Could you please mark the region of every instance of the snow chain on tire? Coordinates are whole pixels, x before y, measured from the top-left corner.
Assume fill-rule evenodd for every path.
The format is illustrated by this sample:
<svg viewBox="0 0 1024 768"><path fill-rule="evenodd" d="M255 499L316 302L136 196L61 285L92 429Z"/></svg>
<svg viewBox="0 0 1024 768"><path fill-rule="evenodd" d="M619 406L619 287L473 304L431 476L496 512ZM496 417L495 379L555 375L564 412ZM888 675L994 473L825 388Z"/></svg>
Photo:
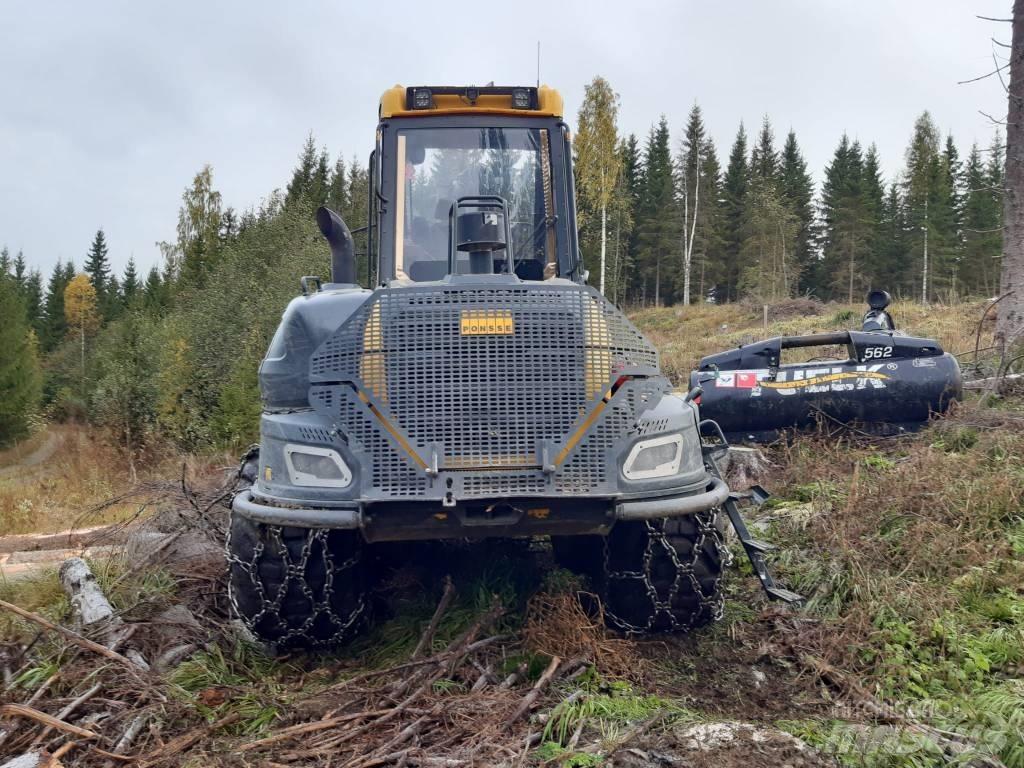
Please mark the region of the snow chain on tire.
<svg viewBox="0 0 1024 768"><path fill-rule="evenodd" d="M362 541L357 532L263 525L232 512L225 549L229 568L228 593L232 608L253 634L282 648L307 648L332 646L350 638L359 628L367 613L362 556ZM258 458L251 450L243 460L239 472L239 490L249 487L255 474L247 471Z"/></svg>
<svg viewBox="0 0 1024 768"><path fill-rule="evenodd" d="M653 632L683 632L722 618L724 608L724 598L721 588L723 568L731 563L731 557L718 524L719 510L715 509L684 517L617 524L604 540L603 549L605 617L610 625L628 634L645 634Z"/></svg>

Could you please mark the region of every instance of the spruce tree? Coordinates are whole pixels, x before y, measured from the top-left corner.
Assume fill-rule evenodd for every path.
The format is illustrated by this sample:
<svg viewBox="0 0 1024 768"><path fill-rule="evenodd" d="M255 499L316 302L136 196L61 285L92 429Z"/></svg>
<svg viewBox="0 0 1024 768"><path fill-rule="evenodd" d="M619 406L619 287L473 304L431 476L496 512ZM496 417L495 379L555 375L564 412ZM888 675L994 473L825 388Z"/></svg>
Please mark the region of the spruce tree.
<svg viewBox="0 0 1024 768"><path fill-rule="evenodd" d="M640 208L637 222L638 234L638 255L643 281L642 286L644 294L657 305L666 297L665 288L669 285L671 254L676 253L675 198L675 188L667 120L663 115L656 128L651 128L644 150L644 167Z"/></svg>
<svg viewBox="0 0 1024 768"><path fill-rule="evenodd" d="M235 239L239 234L239 220L234 208L230 206L222 213L219 231L219 241L223 245Z"/></svg>
<svg viewBox="0 0 1024 768"><path fill-rule="evenodd" d="M743 233L745 213L750 182L749 169L747 165L747 137L742 121L730 152L729 161L722 185L722 214L724 249L722 289L717 292L719 299L729 301L736 300L739 296L739 287L742 264L741 250L744 237Z"/></svg>
<svg viewBox="0 0 1024 768"><path fill-rule="evenodd" d="M949 288L956 294L961 286L957 286L958 266L963 254L963 188L962 165L952 135L947 137L940 159L940 174L934 207L936 214L934 221L938 238L935 266L936 288Z"/></svg>
<svg viewBox="0 0 1024 768"><path fill-rule="evenodd" d="M724 244L722 228L722 174L714 142L709 136L704 143L704 158L702 162L702 173L707 193L698 219L697 238L695 248L695 274L696 294L703 300L707 298L710 288L720 281L722 274L721 268L724 256Z"/></svg>
<svg viewBox="0 0 1024 768"><path fill-rule="evenodd" d="M800 277L797 288L800 293L812 293L815 288L817 256L814 244L815 229L814 206L814 186L798 144L795 132L790 130L786 138L780 161L779 183L783 198L796 218L798 225L797 239L794 250L795 261L800 270Z"/></svg>
<svg viewBox="0 0 1024 768"><path fill-rule="evenodd" d="M344 204L338 209L351 230L356 231L355 236L358 250L364 255L370 252L369 241L369 233L367 229L368 219L369 174L367 170L354 157L349 166L347 187L344 193ZM357 276L362 284L370 284L369 262L364 257L357 260Z"/></svg>
<svg viewBox="0 0 1024 768"><path fill-rule="evenodd" d="M836 298L853 303L857 293L870 282L864 273L871 227L867 223L863 185L864 157L858 141L851 142L848 135L844 133L830 163L826 168L821 197L821 232L822 268L818 289L821 298Z"/></svg>
<svg viewBox="0 0 1024 768"><path fill-rule="evenodd" d="M740 274L740 288L743 293L760 301L776 301L793 295L799 284L799 268L794 255L799 223L781 188L779 155L774 146L774 134L769 118L765 116L757 141L751 152L750 185L743 216Z"/></svg>
<svg viewBox="0 0 1024 768"><path fill-rule="evenodd" d="M327 202L328 196L331 170L327 151L324 147L318 155L317 163L314 169L309 190L307 194L311 207L315 209Z"/></svg>
<svg viewBox="0 0 1024 768"><path fill-rule="evenodd" d="M313 185L314 177L317 168L318 156L313 135L310 132L299 155L299 163L293 172L292 178L287 186L284 201L286 205L292 205L307 198Z"/></svg>
<svg viewBox="0 0 1024 768"><path fill-rule="evenodd" d="M936 203L942 196L940 188L945 182L945 173L942 168L940 156L940 136L931 115L926 111L917 118L906 154L903 195L909 232L908 242L915 268L911 283L908 287L925 303L935 295L936 256L941 246L941 232L938 223L943 217L941 211L936 210Z"/></svg>
<svg viewBox="0 0 1024 768"><path fill-rule="evenodd" d="M143 290L143 303L147 310L156 313L163 309L166 305L166 300L165 285L161 277L160 271L155 265L149 272Z"/></svg>
<svg viewBox="0 0 1024 768"><path fill-rule="evenodd" d="M774 145L774 133L769 117L765 114L758 139L752 150L750 169L751 180L774 186L778 183L780 170L779 157Z"/></svg>
<svg viewBox="0 0 1024 768"><path fill-rule="evenodd" d="M27 267L25 259L21 250L19 250L14 260L12 274L17 291L20 293L24 290L27 277Z"/></svg>
<svg viewBox="0 0 1024 768"><path fill-rule="evenodd" d="M40 344L44 352L49 352L56 348L63 340L67 332L67 325L64 307L64 295L66 287L75 274L75 268L73 263L69 261L65 264L57 262L48 282L42 315L42 332L40 336Z"/></svg>
<svg viewBox="0 0 1024 768"><path fill-rule="evenodd" d="M140 286L134 258L130 257L126 266L121 286L121 293L123 298L123 302L126 307L131 307L135 302Z"/></svg>
<svg viewBox="0 0 1024 768"><path fill-rule="evenodd" d="M875 286L894 293L905 292L910 284L909 277L912 271L905 205L901 183L891 182L881 210L879 226L880 244L876 259Z"/></svg>
<svg viewBox="0 0 1024 768"><path fill-rule="evenodd" d="M11 277L6 274L0 274L0 349L4 350L0 358L0 446L5 446L27 433L31 416L39 401L41 380L35 336L26 319L24 304Z"/></svg>
<svg viewBox="0 0 1024 768"><path fill-rule="evenodd" d="M0 278L10 274L11 266L11 262L9 250L5 244L0 250Z"/></svg>
<svg viewBox="0 0 1024 768"><path fill-rule="evenodd" d="M84 271L88 276L96 292L98 302L102 306L108 290L108 284L111 272L108 257L108 248L103 230L101 227L96 233L89 249L84 266Z"/></svg>
<svg viewBox="0 0 1024 768"><path fill-rule="evenodd" d="M42 307L43 296L41 275L37 269L31 269L25 281L21 292L26 311L26 317L38 340L42 336L44 325L44 319Z"/></svg>
<svg viewBox="0 0 1024 768"><path fill-rule="evenodd" d="M865 289L881 288L887 287L878 281L884 269L883 258L886 236L882 229L882 217L886 194L881 172L880 162L876 145L871 143L864 157L861 179L861 205L865 235L866 251L862 259Z"/></svg>
<svg viewBox="0 0 1024 768"><path fill-rule="evenodd" d="M625 300L628 286L626 276L631 270L633 262L632 253L629 246L634 225L635 204L634 187L640 159L635 155L636 149L635 137L630 136L633 140L631 146L628 139L620 141L617 150L620 162L620 174L611 200L609 229L611 260L609 282L609 294L614 303L619 304ZM627 165L629 173L627 177Z"/></svg>
<svg viewBox="0 0 1024 768"><path fill-rule="evenodd" d="M348 190L348 177L343 157L339 154L330 175L330 179L328 185L326 206L339 213L346 209L349 203Z"/></svg>
<svg viewBox="0 0 1024 768"><path fill-rule="evenodd" d="M958 267L959 281L966 294L993 296L998 289L999 271L999 259L1001 248L1001 196L992 187L988 169L976 142L970 150L964 168L964 194L962 210L963 222L963 255Z"/></svg>
<svg viewBox="0 0 1024 768"><path fill-rule="evenodd" d="M639 251L639 222L643 177L643 165L639 142L635 134L630 134L624 141L620 149L622 160L622 169L620 175L624 206L629 215L630 226L625 241L621 244L622 254L618 262L620 299L624 304L631 299L636 302L635 294L642 282L637 265L637 255Z"/></svg>

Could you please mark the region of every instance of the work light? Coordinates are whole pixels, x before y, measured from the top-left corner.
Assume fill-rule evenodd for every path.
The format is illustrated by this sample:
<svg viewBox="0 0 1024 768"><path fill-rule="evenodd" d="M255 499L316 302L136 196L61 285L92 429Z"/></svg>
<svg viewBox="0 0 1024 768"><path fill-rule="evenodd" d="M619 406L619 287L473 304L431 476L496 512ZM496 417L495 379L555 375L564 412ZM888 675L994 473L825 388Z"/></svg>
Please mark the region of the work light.
<svg viewBox="0 0 1024 768"><path fill-rule="evenodd" d="M348 487L352 481L351 471L340 455L334 450L323 447L303 445L287 445L284 452L290 479L293 485L321 487Z"/></svg>
<svg viewBox="0 0 1024 768"><path fill-rule="evenodd" d="M413 90L412 109L430 109L433 105L432 93L429 88L416 88Z"/></svg>
<svg viewBox="0 0 1024 768"><path fill-rule="evenodd" d="M623 467L623 473L627 479L634 480L673 476L679 472L682 456L682 436L677 433L638 442L629 453Z"/></svg>
<svg viewBox="0 0 1024 768"><path fill-rule="evenodd" d="M519 88L512 91L512 105L514 109L530 109L531 105L531 92L527 89Z"/></svg>

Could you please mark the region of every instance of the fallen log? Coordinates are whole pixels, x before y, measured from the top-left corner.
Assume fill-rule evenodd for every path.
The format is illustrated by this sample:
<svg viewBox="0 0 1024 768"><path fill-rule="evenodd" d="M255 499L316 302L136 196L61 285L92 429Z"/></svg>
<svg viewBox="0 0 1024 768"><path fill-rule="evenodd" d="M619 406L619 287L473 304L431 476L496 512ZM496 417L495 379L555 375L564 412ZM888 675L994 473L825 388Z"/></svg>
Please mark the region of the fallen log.
<svg viewBox="0 0 1024 768"><path fill-rule="evenodd" d="M77 556L64 561L59 570L59 578L63 587L69 598L73 612L83 626L87 626L114 617L114 609L98 585L95 576L86 562Z"/></svg>
<svg viewBox="0 0 1024 768"><path fill-rule="evenodd" d="M60 567L59 577L65 592L69 598L73 613L83 628L99 625L104 625L104 645L111 650L121 644L133 630L126 627L122 619L116 615L113 607L100 587L89 565L82 558L74 557L65 561ZM123 655L143 670L149 669L149 664L138 651L130 650Z"/></svg>

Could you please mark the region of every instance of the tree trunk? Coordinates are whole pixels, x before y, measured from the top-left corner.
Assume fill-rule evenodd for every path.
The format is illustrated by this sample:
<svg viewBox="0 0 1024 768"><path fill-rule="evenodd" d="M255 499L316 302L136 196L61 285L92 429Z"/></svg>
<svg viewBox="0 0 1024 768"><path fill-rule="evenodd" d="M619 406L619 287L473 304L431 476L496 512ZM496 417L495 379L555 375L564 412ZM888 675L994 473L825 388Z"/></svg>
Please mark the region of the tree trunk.
<svg viewBox="0 0 1024 768"><path fill-rule="evenodd" d="M689 220L689 210L688 187L684 186L684 194L685 212L683 236L684 240L684 274L683 305L691 304L690 294L693 246L698 212L699 200L700 165L700 149L698 145L696 152L693 213L692 224ZM688 223L691 229L687 235L686 228Z"/></svg>
<svg viewBox="0 0 1024 768"><path fill-rule="evenodd" d="M1024 111L1024 0L1015 0L1013 8L1012 38L1006 133L1004 208L1004 222L1000 295L1007 295L999 304L996 329L997 344L1012 345L1024 332Z"/></svg>
<svg viewBox="0 0 1024 768"><path fill-rule="evenodd" d="M929 275L928 230L929 226L928 209L928 199L926 196L925 203L925 221L924 230L923 253L922 288L922 297L921 301L923 305L928 305L928 288Z"/></svg>
<svg viewBox="0 0 1024 768"><path fill-rule="evenodd" d="M606 255L606 231L607 209L606 204L602 203L601 210L601 245L600 268L600 291L603 296L605 292Z"/></svg>
<svg viewBox="0 0 1024 768"><path fill-rule="evenodd" d="M616 218L616 227L614 253L615 255L614 266L612 272L614 280L613 295L613 303L619 305L621 278L621 259L620 245L621 223L618 215Z"/></svg>

